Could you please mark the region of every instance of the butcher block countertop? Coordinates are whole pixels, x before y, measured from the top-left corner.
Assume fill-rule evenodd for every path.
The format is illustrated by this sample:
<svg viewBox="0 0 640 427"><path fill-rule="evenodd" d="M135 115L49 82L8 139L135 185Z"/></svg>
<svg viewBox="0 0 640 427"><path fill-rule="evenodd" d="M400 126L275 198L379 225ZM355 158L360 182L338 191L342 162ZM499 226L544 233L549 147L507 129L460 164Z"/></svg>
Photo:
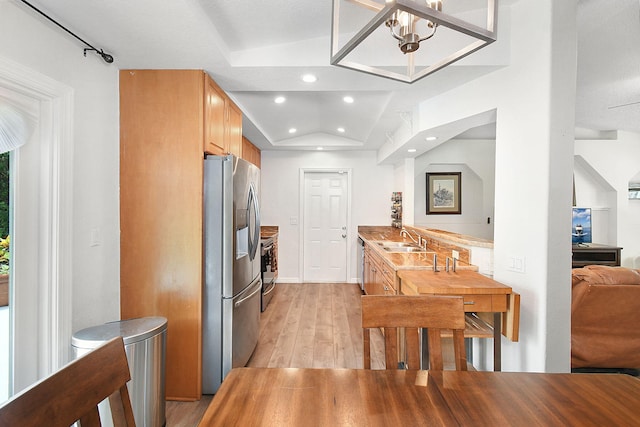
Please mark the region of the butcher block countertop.
<svg viewBox="0 0 640 427"><path fill-rule="evenodd" d="M446 272L442 270L438 272L430 271L414 271L409 270L398 272L403 288L406 287L418 294L439 294L450 295L454 293L458 295L472 294L476 295L487 294L508 294L512 293L512 288L483 275L473 271L466 271L462 270L454 272Z"/></svg>

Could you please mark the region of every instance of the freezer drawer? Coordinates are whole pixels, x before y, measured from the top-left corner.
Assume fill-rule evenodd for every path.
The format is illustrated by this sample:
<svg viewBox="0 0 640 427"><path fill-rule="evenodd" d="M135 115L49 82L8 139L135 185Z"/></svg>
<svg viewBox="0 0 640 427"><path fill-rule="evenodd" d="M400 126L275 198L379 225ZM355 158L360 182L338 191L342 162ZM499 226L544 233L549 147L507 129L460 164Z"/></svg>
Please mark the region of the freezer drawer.
<svg viewBox="0 0 640 427"><path fill-rule="evenodd" d="M261 300L262 282L259 276L245 291L232 300L233 304L232 343L232 367L240 367L245 366L252 354L258 341ZM223 373L226 377L227 372Z"/></svg>

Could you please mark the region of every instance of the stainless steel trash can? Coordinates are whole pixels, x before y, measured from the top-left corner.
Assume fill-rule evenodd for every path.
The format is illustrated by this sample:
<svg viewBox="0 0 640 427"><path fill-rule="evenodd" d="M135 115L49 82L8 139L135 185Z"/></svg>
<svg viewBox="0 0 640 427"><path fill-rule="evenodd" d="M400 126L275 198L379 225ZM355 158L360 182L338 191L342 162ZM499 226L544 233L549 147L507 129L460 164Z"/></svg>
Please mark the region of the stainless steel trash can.
<svg viewBox="0 0 640 427"><path fill-rule="evenodd" d="M128 387L134 414L136 425L142 427L161 427L165 425L165 362L167 319L163 317L146 317L112 322L84 329L77 332L72 336L72 346L75 359L114 338L119 336L123 339L131 376ZM110 411L101 408L100 415L104 425L112 425ZM109 405L107 400L100 405Z"/></svg>

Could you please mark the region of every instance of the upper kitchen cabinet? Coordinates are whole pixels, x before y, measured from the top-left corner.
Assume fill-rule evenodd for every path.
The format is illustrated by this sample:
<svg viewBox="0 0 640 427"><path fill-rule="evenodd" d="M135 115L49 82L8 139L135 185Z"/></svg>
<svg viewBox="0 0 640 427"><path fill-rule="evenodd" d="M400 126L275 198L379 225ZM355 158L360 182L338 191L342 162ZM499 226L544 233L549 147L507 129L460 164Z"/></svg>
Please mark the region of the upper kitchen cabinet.
<svg viewBox="0 0 640 427"><path fill-rule="evenodd" d="M238 157L242 157L242 112L216 83L212 78L203 72L205 81L205 95L204 99L205 121L204 151L209 154L214 154L218 155L228 153L236 155Z"/></svg>
<svg viewBox="0 0 640 427"><path fill-rule="evenodd" d="M204 152L211 154L223 154L229 151L225 143L225 116L226 118L225 105L226 95L214 82L206 73L204 73L205 85L205 123Z"/></svg>
<svg viewBox="0 0 640 427"><path fill-rule="evenodd" d="M254 164L259 168L261 167L261 151L245 137L243 135L242 140L242 158Z"/></svg>

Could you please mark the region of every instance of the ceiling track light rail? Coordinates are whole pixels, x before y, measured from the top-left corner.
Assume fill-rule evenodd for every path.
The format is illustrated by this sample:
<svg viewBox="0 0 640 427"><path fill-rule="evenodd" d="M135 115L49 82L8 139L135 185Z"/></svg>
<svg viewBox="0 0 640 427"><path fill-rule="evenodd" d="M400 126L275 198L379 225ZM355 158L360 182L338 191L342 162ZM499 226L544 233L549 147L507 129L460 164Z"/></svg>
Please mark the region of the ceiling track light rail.
<svg viewBox="0 0 640 427"><path fill-rule="evenodd" d="M38 13L62 29L88 47L83 49L84 56L86 57L87 51L94 51L107 63L113 63L114 59L113 56L105 52L101 49L99 50L81 38L71 31L36 7L32 4L25 0L20 0L25 4Z"/></svg>

